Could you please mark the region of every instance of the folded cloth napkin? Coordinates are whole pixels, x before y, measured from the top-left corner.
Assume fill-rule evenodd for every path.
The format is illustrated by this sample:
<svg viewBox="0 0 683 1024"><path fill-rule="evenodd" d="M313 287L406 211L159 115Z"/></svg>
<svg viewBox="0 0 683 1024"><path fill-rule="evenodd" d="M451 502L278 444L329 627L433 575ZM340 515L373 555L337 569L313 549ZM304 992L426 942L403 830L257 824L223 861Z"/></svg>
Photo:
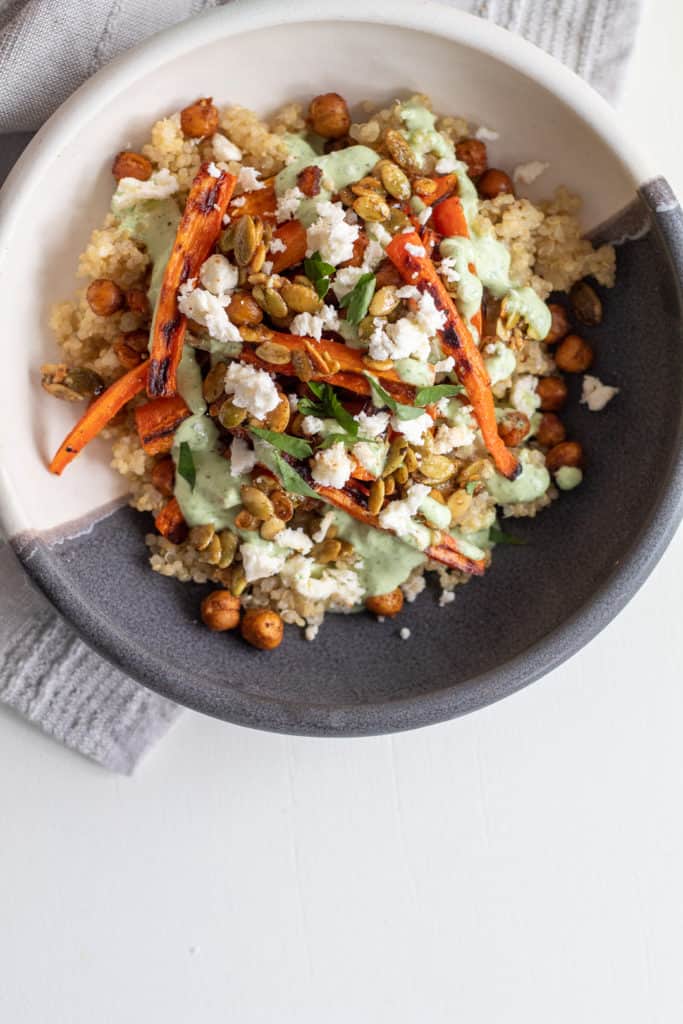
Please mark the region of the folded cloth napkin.
<svg viewBox="0 0 683 1024"><path fill-rule="evenodd" d="M166 729L178 712L176 706L133 682L85 646L27 581L8 546L0 547L0 571L4 584L0 599L0 700L30 719L49 734L114 771L130 773L143 753ZM29 137L76 87L109 60L160 29L219 4L218 0L89 0L86 18L81 0L0 0L0 133L6 133L0 151L0 182ZM451 5L484 17L525 36L569 65L611 100L616 96L634 39L642 0L451 0Z"/></svg>

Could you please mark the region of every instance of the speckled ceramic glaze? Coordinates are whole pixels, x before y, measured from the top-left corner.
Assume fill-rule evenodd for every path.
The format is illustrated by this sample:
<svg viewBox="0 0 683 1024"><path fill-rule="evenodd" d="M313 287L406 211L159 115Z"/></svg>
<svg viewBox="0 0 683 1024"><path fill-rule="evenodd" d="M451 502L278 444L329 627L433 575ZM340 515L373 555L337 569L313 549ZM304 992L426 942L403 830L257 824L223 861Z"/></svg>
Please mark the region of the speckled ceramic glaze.
<svg viewBox="0 0 683 1024"><path fill-rule="evenodd" d="M606 104L575 76L536 49L489 24L431 4L394 3L369 16L358 0L345 4L345 15L330 22L307 0L287 12L274 2L231 5L154 40L97 76L52 119L16 168L0 198L0 299L14 314L9 380L0 419L0 507L3 525L30 575L89 643L144 684L197 710L250 726L317 735L369 734L425 725L479 708L523 687L577 651L623 607L657 562L680 519L683 464L681 440L683 360L680 285L683 274L682 211L667 186L631 151ZM211 634L196 619L203 588L163 578L149 571L144 538L150 519L121 505L103 445L94 444L60 480L49 477L44 462L74 414L48 399L35 384L36 367L55 353L44 319L48 304L72 291L76 256L107 207L109 153L142 139L150 122L201 93L261 108L332 87L356 101L418 88L433 95L437 108L465 114L502 132L495 158L503 166L534 158L550 160L552 166L533 198L562 181L586 196L586 225L597 238L619 241L617 287L603 294L606 316L602 327L586 331L597 352L596 373L622 390L605 413L592 414L579 404L575 381L566 420L589 457L585 483L534 520L513 521L507 528L528 543L497 549L490 574L457 591L455 603L439 610L436 593L428 591L400 617L412 636L402 642L397 623L378 624L365 615L330 616L312 645L290 628L280 649L265 656L231 636ZM258 63L271 69L265 81L249 72ZM37 235L26 240L27 216Z"/></svg>

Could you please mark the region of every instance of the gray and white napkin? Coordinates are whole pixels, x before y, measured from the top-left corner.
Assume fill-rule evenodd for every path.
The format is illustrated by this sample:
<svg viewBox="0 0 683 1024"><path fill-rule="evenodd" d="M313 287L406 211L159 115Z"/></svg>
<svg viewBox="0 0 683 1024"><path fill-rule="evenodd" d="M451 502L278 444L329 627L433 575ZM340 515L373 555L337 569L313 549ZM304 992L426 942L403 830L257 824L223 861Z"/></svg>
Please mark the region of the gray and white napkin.
<svg viewBox="0 0 683 1024"><path fill-rule="evenodd" d="M113 771L131 773L141 756L163 734L178 713L178 707L135 683L84 645L25 577L10 548L0 545L0 700L38 725L47 733ZM73 90L107 62L160 29L221 4L219 0L91 0L84 6L82 0L0 0L0 183L30 137ZM443 0L449 4L495 22L526 37L567 64L610 100L616 98L633 44L642 0Z"/></svg>

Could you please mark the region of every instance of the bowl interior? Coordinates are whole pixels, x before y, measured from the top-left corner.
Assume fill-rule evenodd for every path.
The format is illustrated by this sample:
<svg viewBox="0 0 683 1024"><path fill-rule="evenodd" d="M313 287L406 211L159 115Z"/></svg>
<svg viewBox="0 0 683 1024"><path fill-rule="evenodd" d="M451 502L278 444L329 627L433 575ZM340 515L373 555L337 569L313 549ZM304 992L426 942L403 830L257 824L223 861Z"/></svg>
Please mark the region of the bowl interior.
<svg viewBox="0 0 683 1024"><path fill-rule="evenodd" d="M419 91L429 93L437 110L470 118L501 133L491 152L494 163L507 167L537 158L551 166L529 193L533 198L563 183L583 195L585 227L598 224L634 200L637 181L626 161L562 100L525 73L493 55L427 31L352 21L277 25L231 36L229 9L211 31L193 35L194 44L159 47L108 88L93 91L65 121L61 134L32 149L21 190L15 181L0 252L4 309L12 308L12 330L4 342L7 396L0 410L3 520L34 577L91 642L151 686L201 710L249 724L308 732L364 732L422 724L493 700L537 675L577 646L571 625L628 554L650 519L675 451L681 415L681 322L677 286L659 234L652 232L618 249L618 285L605 295L606 322L591 335L597 350L596 373L623 389L607 413L595 415L572 402L568 425L589 455L585 484L536 519L507 524L526 544L497 550L490 575L459 590L454 604L439 610L434 593L420 598L400 620L413 631L409 642L399 640L397 624L377 625L365 616L331 616L312 645L290 630L281 649L266 658L228 637L209 634L196 620L200 588L161 578L147 569L143 537L150 524L144 516L123 508L82 536L51 546L53 532L119 496L122 482L109 470L107 446L95 443L58 481L47 473L44 462L73 421L73 411L47 399L36 384L38 365L57 356L46 320L51 303L73 294L76 258L105 213L111 192L110 161L117 149L144 142L152 122L201 94L267 112L285 101L335 89L355 103Z"/></svg>

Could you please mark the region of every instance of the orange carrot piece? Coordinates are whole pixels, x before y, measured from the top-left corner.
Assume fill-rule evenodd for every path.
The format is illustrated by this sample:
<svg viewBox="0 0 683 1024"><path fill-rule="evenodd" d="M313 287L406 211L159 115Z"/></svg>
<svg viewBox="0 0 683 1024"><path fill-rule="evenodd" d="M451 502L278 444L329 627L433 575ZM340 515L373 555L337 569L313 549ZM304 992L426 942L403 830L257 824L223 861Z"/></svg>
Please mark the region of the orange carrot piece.
<svg viewBox="0 0 683 1024"><path fill-rule="evenodd" d="M387 254L400 272L406 283L416 285L420 291L431 294L437 308L445 314L446 322L440 334L443 354L454 358L456 371L472 405L486 446L493 458L499 473L510 479L515 479L520 473L519 461L505 445L498 432L494 405L488 377L481 355L466 324L461 317L451 297L438 274L432 260L419 254L423 247L417 233L397 234L387 246Z"/></svg>
<svg viewBox="0 0 683 1024"><path fill-rule="evenodd" d="M229 205L228 212L230 217L234 220L245 214L253 216L258 216L266 220L275 220L277 199L273 183L274 178L264 180L264 187L240 196Z"/></svg>
<svg viewBox="0 0 683 1024"><path fill-rule="evenodd" d="M351 475L354 480L370 482L368 481L373 481L377 478L369 471L353 456L351 456L353 467Z"/></svg>
<svg viewBox="0 0 683 1024"><path fill-rule="evenodd" d="M273 233L273 240L277 240L285 246L285 250L272 253L273 273L279 273L302 262L306 254L307 242L306 229L300 221L295 219L284 223Z"/></svg>
<svg viewBox="0 0 683 1024"><path fill-rule="evenodd" d="M49 471L59 476L66 467L94 437L98 435L101 431L128 402L144 389L147 374L148 360L127 373L112 384L97 398L92 402L78 422L63 441L49 466Z"/></svg>
<svg viewBox="0 0 683 1024"><path fill-rule="evenodd" d="M178 293L181 285L198 274L202 264L208 256L221 230L223 217L236 183L236 177L222 172L218 178L209 173L209 164L204 163L200 168L192 184L170 257L165 269L152 330L147 392L151 398L172 395L176 393L176 371L182 352L186 327L186 317L178 310Z"/></svg>
<svg viewBox="0 0 683 1024"><path fill-rule="evenodd" d="M425 550L425 554L434 560L471 575L483 575L486 567L484 560L473 560L464 555L457 547L457 541L448 534L440 531L434 531L436 538L435 543ZM379 518L371 513L356 501L353 496L346 491L324 486L316 486L315 490L322 498L364 524L375 529L383 529L380 525Z"/></svg>
<svg viewBox="0 0 683 1024"><path fill-rule="evenodd" d="M181 396L177 395L154 399L136 408L134 414L138 433L142 447L147 454L152 455L170 452L173 444L173 437L176 430L182 421L191 415L191 411Z"/></svg>
<svg viewBox="0 0 683 1024"><path fill-rule="evenodd" d="M185 538L187 534L187 527L177 499L173 497L162 508L155 518L155 526L160 534L175 543L181 543Z"/></svg>
<svg viewBox="0 0 683 1024"><path fill-rule="evenodd" d="M454 191L457 185L457 176L454 172L441 176L433 176L432 179L437 185L435 192L428 196L422 197L422 202L427 206L431 206L439 202L452 192Z"/></svg>
<svg viewBox="0 0 683 1024"><path fill-rule="evenodd" d="M468 225L462 205L458 196L450 196L435 206L430 221L431 225L444 237L460 236L469 237Z"/></svg>
<svg viewBox="0 0 683 1024"><path fill-rule="evenodd" d="M351 258L339 264L339 268L356 267L361 267L363 264L365 253L369 243L369 238L364 230L360 229L358 235L353 243L353 254Z"/></svg>

